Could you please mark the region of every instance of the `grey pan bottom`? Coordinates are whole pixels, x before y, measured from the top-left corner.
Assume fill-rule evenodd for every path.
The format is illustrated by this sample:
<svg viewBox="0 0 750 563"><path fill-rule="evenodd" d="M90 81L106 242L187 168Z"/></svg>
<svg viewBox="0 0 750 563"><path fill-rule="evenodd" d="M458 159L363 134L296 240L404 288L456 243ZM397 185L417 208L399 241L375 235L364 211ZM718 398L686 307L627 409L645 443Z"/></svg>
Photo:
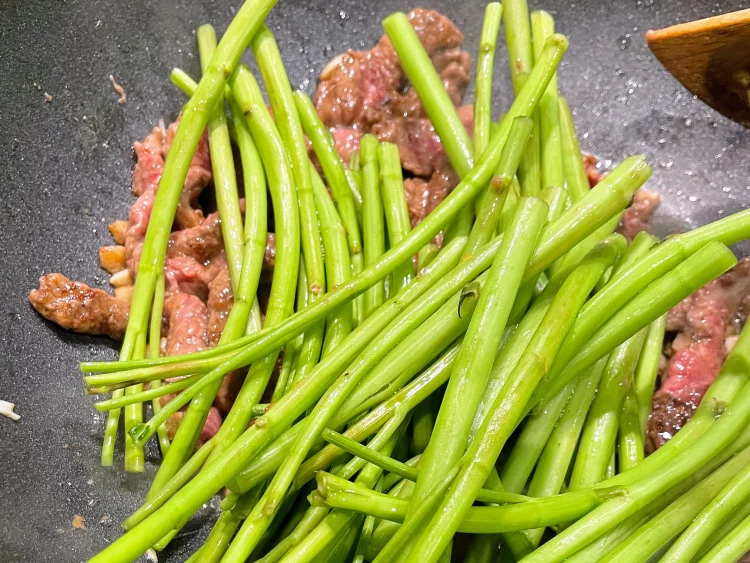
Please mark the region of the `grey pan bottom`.
<svg viewBox="0 0 750 563"><path fill-rule="evenodd" d="M159 457L151 448L147 473L132 476L122 471L122 450L118 450L115 469L99 467L99 450L104 418L94 413L90 398L84 395L76 363L83 358L115 358L115 348L105 340L68 334L37 317L25 299L41 274L60 270L72 278L104 286L107 277L98 269L97 248L110 242L106 224L126 215L133 198L129 192L133 140L142 138L160 118L173 119L184 100L167 79L173 65L197 73L194 28L207 21L224 30L238 1L180 0L171 2L80 0L5 0L0 3L0 154L3 160L0 208L0 288L5 296L0 307L4 328L0 334L0 398L16 402L21 421L0 420L0 558L5 562L76 562L85 560L119 535L119 523L140 504ZM614 162L629 154L645 152L656 169L648 185L662 193L663 203L655 225L660 234L668 234L741 209L750 202L748 133L692 98L653 59L642 40L643 31L746 6L738 2L713 3L696 0L630 0L619 2L547 0L531 4L551 11L571 44L562 67L560 85L574 108L584 148ZM317 75L329 57L343 50L370 47L380 34L379 21L390 12L415 7L403 1L363 2L281 1L270 17L293 83L312 93ZM424 2L452 17L466 34L468 51L475 54L483 10L482 1L442 1ZM207 533L208 517L191 524L159 559L163 561L184 561ZM497 111L508 103L507 62L502 54L496 70ZM112 73L127 91L128 103L120 106L108 78ZM75 513L85 517L87 530L74 530L70 523Z"/></svg>

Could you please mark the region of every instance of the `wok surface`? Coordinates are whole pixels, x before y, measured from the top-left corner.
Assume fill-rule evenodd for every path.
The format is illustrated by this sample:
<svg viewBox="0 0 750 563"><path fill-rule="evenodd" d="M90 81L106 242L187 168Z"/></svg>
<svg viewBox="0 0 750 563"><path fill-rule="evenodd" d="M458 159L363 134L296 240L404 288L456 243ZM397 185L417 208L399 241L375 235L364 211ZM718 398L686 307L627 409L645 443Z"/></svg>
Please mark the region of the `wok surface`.
<svg viewBox="0 0 750 563"><path fill-rule="evenodd" d="M117 349L106 340L70 334L43 320L28 305L27 294L43 273L60 271L72 278L106 288L107 275L98 268L97 247L111 243L107 223L125 217L133 200L129 187L133 163L132 142L145 136L160 118L173 120L185 99L168 81L171 68L178 65L197 76L198 64L194 29L207 21L224 30L240 0L117 1L89 0L4 0L0 5L0 153L4 157L0 223L2 314L4 329L0 335L0 398L16 403L19 423L0 417L0 553L4 562L82 562L120 534L119 523L140 504L159 458L153 446L148 451L148 470L143 474L126 474L122 468L122 448L118 449L114 468L100 468L99 457L104 418L93 410L91 397L84 396L78 360L115 358ZM750 204L748 132L697 101L661 68L644 45L644 31L747 6L737 1L712 3L696 0L630 0L618 2L543 0L530 6L549 10L571 42L560 72L560 87L571 103L584 149L598 154L607 165L633 153L646 153L656 172L647 185L663 194L655 227L661 235L701 224ZM369 48L381 34L380 20L394 10L408 10L416 5L400 0L376 2L282 0L270 15L293 84L313 93L318 72L332 56L347 49ZM435 8L453 18L466 36L466 48L475 55L484 5L477 1L428 0L415 4ZM182 562L207 533L207 518L192 522L158 559ZM509 102L509 81L502 39L495 73L496 115ZM128 102L121 106L109 80L111 73L126 90ZM76 513L85 517L87 530L73 530L71 522Z"/></svg>

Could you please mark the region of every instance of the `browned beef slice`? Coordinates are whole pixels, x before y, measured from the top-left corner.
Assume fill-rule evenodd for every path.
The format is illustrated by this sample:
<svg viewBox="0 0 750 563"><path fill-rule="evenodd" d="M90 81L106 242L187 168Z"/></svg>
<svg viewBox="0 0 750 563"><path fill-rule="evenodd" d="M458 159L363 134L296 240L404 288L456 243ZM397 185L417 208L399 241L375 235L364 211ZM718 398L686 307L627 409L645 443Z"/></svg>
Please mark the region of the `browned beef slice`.
<svg viewBox="0 0 750 563"><path fill-rule="evenodd" d="M674 435L669 429L679 429L689 417L718 373L726 355L725 338L736 333L736 328L730 321L737 315L750 291L750 260L744 258L731 270L688 297L670 311L667 322L667 330L678 332L671 344L671 352L660 389L655 393L648 428L651 446L657 447Z"/></svg>
<svg viewBox="0 0 750 563"><path fill-rule="evenodd" d="M130 211L125 243L127 260L131 276L135 279L143 243L154 202L155 195L163 170L166 156L177 128L179 120L171 124L167 132L155 127L142 143L137 141L134 145L137 160L133 176L132 189L137 198ZM203 220L203 214L201 210L194 208L198 196L211 179L210 158L206 133L204 132L191 162L175 217L175 223L179 229L196 226Z"/></svg>
<svg viewBox="0 0 750 563"><path fill-rule="evenodd" d="M232 371L225 376L219 391L214 402L221 412L227 413L231 408L244 382L247 370L244 369Z"/></svg>
<svg viewBox="0 0 750 563"><path fill-rule="evenodd" d="M176 231L170 235L167 257L183 256L190 257L200 263L205 263L224 249L220 219L217 213L212 213L198 224L192 227Z"/></svg>
<svg viewBox="0 0 750 563"><path fill-rule="evenodd" d="M175 293L168 297L165 302L164 309L169 318L169 327L167 336L166 353L169 356L185 354L202 350L207 347L207 334L208 314L206 305L195 295L183 293Z"/></svg>
<svg viewBox="0 0 750 563"><path fill-rule="evenodd" d="M697 406L692 402L684 402L667 394L662 394L654 397L652 404L652 409L648 419L646 439L646 453L651 453L663 445L676 434L689 419Z"/></svg>
<svg viewBox="0 0 750 563"><path fill-rule="evenodd" d="M223 255L213 261L210 268L211 279L208 283L208 293L207 308L208 312L207 341L209 348L217 345L223 331L233 303L233 296L229 272L226 260Z"/></svg>
<svg viewBox="0 0 750 563"><path fill-rule="evenodd" d="M355 149L362 133L372 132L382 139L397 143L402 156L402 166L416 175L429 176L445 163L445 154L416 94L408 84L389 39L384 35L372 50L359 52L351 51L332 60L321 74L315 98L318 111L326 125L332 128L337 146L344 159ZM463 36L450 20L437 12L418 8L409 13L410 22L437 70L454 104L459 105L469 81L470 63L468 54L461 50Z"/></svg>
<svg viewBox="0 0 750 563"><path fill-rule="evenodd" d="M87 334L107 335L116 340L122 339L126 330L129 310L129 303L118 299L102 290L93 288L83 283L72 281L59 272L40 277L39 289L32 290L29 295L29 299L34 308L47 319L56 323L64 328Z"/></svg>
<svg viewBox="0 0 750 563"><path fill-rule="evenodd" d="M457 176L450 167L446 167L435 172L428 182L418 177L405 180L404 184L409 214L413 227L420 222L443 201L457 183Z"/></svg>

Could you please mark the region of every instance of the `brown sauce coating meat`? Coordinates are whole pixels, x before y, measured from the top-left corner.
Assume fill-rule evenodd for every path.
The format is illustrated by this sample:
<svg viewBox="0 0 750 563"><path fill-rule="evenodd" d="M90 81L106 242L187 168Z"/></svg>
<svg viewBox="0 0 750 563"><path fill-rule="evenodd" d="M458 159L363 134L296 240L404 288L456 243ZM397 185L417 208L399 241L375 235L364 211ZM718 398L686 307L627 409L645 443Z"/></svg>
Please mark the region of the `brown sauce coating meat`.
<svg viewBox="0 0 750 563"><path fill-rule="evenodd" d="M84 283L72 281L59 272L40 277L39 288L30 292L29 300L34 308L47 319L67 329L86 334L106 335L116 340L123 339L128 319L129 303L118 299L102 290L90 287Z"/></svg>
<svg viewBox="0 0 750 563"><path fill-rule="evenodd" d="M663 445L690 417L719 371L728 351L726 344L727 338L737 335L739 323L733 321L746 317L747 296L750 291L750 259L743 259L731 270L688 297L669 312L666 330L677 333L670 347L670 356L662 377L661 387L654 395L647 431L648 445L651 451Z"/></svg>

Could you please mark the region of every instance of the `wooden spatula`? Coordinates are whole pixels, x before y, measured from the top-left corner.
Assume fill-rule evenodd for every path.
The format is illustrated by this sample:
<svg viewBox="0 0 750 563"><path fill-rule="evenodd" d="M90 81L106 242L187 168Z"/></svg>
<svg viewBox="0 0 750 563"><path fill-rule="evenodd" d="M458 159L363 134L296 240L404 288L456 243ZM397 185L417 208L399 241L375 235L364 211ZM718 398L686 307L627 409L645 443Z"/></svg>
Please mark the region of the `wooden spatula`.
<svg viewBox="0 0 750 563"><path fill-rule="evenodd" d="M648 45L658 60L689 90L719 112L745 126L750 128L750 8L719 16L672 26L664 29L647 31L646 38Z"/></svg>

